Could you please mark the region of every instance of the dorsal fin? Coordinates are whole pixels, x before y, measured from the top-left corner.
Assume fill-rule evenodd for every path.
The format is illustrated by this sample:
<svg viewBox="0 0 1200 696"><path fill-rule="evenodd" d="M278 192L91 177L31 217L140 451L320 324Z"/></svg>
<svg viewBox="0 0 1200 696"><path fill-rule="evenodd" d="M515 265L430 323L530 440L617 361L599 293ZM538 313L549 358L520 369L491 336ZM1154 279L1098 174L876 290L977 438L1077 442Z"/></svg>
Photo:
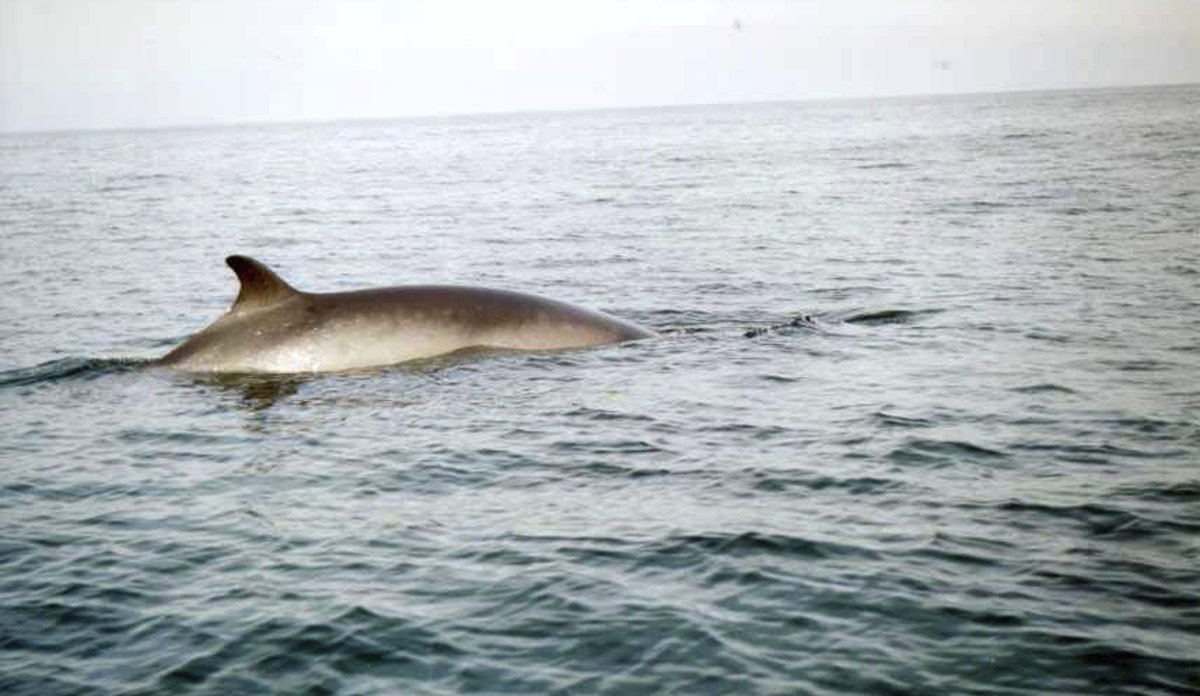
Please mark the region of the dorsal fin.
<svg viewBox="0 0 1200 696"><path fill-rule="evenodd" d="M280 278L267 266L249 257L240 255L227 256L226 262L235 273L241 284L239 293L229 311L257 309L273 305L295 295L299 292Z"/></svg>

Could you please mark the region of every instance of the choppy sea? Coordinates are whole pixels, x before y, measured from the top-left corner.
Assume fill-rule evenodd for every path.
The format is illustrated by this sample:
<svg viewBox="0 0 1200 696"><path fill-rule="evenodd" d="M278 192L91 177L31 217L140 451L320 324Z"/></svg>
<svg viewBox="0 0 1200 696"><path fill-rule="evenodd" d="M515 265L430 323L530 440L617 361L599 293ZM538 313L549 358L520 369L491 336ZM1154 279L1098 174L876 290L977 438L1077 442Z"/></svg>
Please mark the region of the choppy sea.
<svg viewBox="0 0 1200 696"><path fill-rule="evenodd" d="M1200 86L112 132L0 135L0 693L9 694L875 694L1175 694L1200 692ZM654 341L551 354L490 356L325 376L206 378L146 369L145 364L217 317L235 296L236 282L221 260L232 252L257 256L301 289L328 291L407 283L463 283L528 291L607 311L662 332Z"/></svg>

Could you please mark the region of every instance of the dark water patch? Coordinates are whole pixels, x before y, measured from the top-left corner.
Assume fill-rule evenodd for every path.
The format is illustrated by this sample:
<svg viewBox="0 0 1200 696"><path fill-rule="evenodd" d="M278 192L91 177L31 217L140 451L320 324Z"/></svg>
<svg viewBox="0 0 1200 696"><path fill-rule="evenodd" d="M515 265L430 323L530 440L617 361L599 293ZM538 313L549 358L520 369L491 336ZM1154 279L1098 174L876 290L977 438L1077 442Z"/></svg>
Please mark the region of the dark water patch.
<svg viewBox="0 0 1200 696"><path fill-rule="evenodd" d="M1119 495L1127 496L1133 499L1139 500L1186 504L1195 503L1200 503L1200 480L1175 482L1147 483L1118 487L1114 492ZM1200 515L1200 508L1196 508L1195 515Z"/></svg>
<svg viewBox="0 0 1200 696"><path fill-rule="evenodd" d="M1012 141L1017 140L1025 140L1043 138L1047 136L1047 133L1035 131L1020 131L1016 132L1006 133L1001 136L1001 140L1008 140Z"/></svg>
<svg viewBox="0 0 1200 696"><path fill-rule="evenodd" d="M531 463L529 458L519 454L485 448L477 452L457 452L433 451L422 453L415 458L411 450L398 450L390 449L380 453L378 461L388 465L388 469L372 479L360 489L364 495L394 494L399 493L444 494L456 490L467 489L485 484L495 479L494 473L480 469L479 462L489 460L502 464L507 462L510 468L528 467Z"/></svg>
<svg viewBox="0 0 1200 696"><path fill-rule="evenodd" d="M739 283L735 282L716 281L718 282L703 283L696 287L697 292L707 295L740 294L745 292L745 286Z"/></svg>
<svg viewBox="0 0 1200 696"><path fill-rule="evenodd" d="M1175 275L1186 276L1193 276L1200 275L1200 268L1178 263L1174 263L1164 267L1164 271Z"/></svg>
<svg viewBox="0 0 1200 696"><path fill-rule="evenodd" d="M20 541L0 539L0 567L16 568L37 555L37 546L27 541Z"/></svg>
<svg viewBox="0 0 1200 696"><path fill-rule="evenodd" d="M1054 383L1038 383L1036 384L1010 388L1010 391L1023 394L1060 394L1077 395L1076 391L1066 386Z"/></svg>
<svg viewBox="0 0 1200 696"><path fill-rule="evenodd" d="M95 571L105 568L100 564L89 564L87 581L56 582L38 593L43 599L49 597L51 602L69 603L73 606L89 606L105 608L138 609L151 608L161 601L161 595L143 591L125 584L118 584L116 578L106 578L104 582L98 582L94 579ZM86 559L80 558L81 563Z"/></svg>
<svg viewBox="0 0 1200 696"><path fill-rule="evenodd" d="M620 421L638 422L639 423L652 422L654 419L647 415L622 413L615 411L597 408L580 407L566 412L563 415L570 418L579 418L601 422Z"/></svg>
<svg viewBox="0 0 1200 696"><path fill-rule="evenodd" d="M9 696L46 696L52 694L56 696L109 696L114 692L109 689L83 683L77 678L71 677L68 669L64 666L46 667L47 671L57 671L67 673L61 675L43 674L13 673L0 675L0 692ZM25 665L22 669L31 670L31 665Z"/></svg>
<svg viewBox="0 0 1200 696"><path fill-rule="evenodd" d="M756 376L759 380L773 384L792 384L800 382L801 380L794 377L772 373L767 373Z"/></svg>
<svg viewBox="0 0 1200 696"><path fill-rule="evenodd" d="M839 316L829 317L850 324L859 324L871 326L878 325L901 324L908 324L913 323L925 317L940 313L945 310L937 309L911 310L898 309L882 309L878 310L866 310L846 313Z"/></svg>
<svg viewBox="0 0 1200 696"><path fill-rule="evenodd" d="M719 584L729 579L722 570L736 567L739 561L758 557L762 559L812 561L851 558L877 558L876 553L870 549L826 540L819 541L795 535L758 532L731 533L714 532L690 534L677 534L646 541L635 541L608 537L583 538L523 537L541 544L553 542L555 556L571 558L584 565L620 566L627 572L644 575L656 575L665 572L699 572L708 574L721 570L718 576L707 575L706 585Z"/></svg>
<svg viewBox="0 0 1200 696"><path fill-rule="evenodd" d="M940 613L948 620L961 623L974 624L988 628L1013 629L1030 624L1030 618L1021 614L1007 613L977 609L969 609L960 607L948 606L940 609ZM972 563L979 560L974 557L970 557Z"/></svg>
<svg viewBox="0 0 1200 696"><path fill-rule="evenodd" d="M375 691L394 681L435 682L449 678L456 670L455 662L463 656L462 650L414 622L402 617L384 615L363 607L353 607L334 616L303 621L269 618L244 625L239 631L228 632L222 642L203 650L175 651L172 663L147 685L147 691L170 693L199 689L211 693L258 693L333 693L345 690L349 684L357 684L357 690Z"/></svg>
<svg viewBox="0 0 1200 696"><path fill-rule="evenodd" d="M386 368L361 370L333 375L235 373L164 373L174 378L204 389L210 389L232 397L249 411L263 411L280 403L301 401L297 396L305 386L323 379L367 377L383 374Z"/></svg>
<svg viewBox="0 0 1200 696"><path fill-rule="evenodd" d="M645 595L634 588L592 578L556 573L536 576L512 576L492 585L486 594L487 604L476 614L468 615L454 628L470 651L464 660L464 667L449 686L458 691L537 693L652 693L668 682L690 693L713 691L728 693L752 691L762 660L716 626L693 613L675 597ZM707 669L693 669L692 660L698 654L704 655ZM511 668L527 661L538 668L519 672ZM620 621L623 631L612 632L612 621ZM496 650L502 650L505 660L496 659ZM483 658L481 654L492 653L493 659Z"/></svg>
<svg viewBox="0 0 1200 696"><path fill-rule="evenodd" d="M1054 523L1069 522L1082 528L1089 536L1106 538L1114 540L1136 540L1155 535L1154 525L1128 510L1113 506L1096 503L1057 505L1035 503L1013 500L996 506L1001 512L1046 519Z"/></svg>
<svg viewBox="0 0 1200 696"><path fill-rule="evenodd" d="M669 537L643 548L638 555L641 567L678 567L682 565L702 564L712 557L748 558L757 556L772 557L784 557L795 560L824 560L850 557L859 558L874 558L878 555L869 549L828 541L819 541L795 535L749 532L735 533L715 533L688 534Z"/></svg>
<svg viewBox="0 0 1200 696"><path fill-rule="evenodd" d="M1110 215L1125 214L1135 212L1135 209L1131 207L1113 204L1104 204L1090 207L1073 206L1059 209L1055 211L1059 214L1070 217L1074 217L1097 214ZM1112 259L1115 260L1127 260L1125 259Z"/></svg>
<svg viewBox="0 0 1200 696"><path fill-rule="evenodd" d="M1178 679L1187 673L1183 670L1195 670L1196 664L1190 660L1165 658L1145 651L1116 645L1106 641L1090 639L1078 645L1064 648L1064 658L1095 669L1100 674L1108 674L1109 678L1128 687L1138 685L1155 690L1173 686L1167 693L1188 693L1200 685L1200 679L1192 678L1187 688L1182 688L1184 683ZM1172 673L1178 673L1179 677L1165 679L1156 674L1165 669Z"/></svg>
<svg viewBox="0 0 1200 696"><path fill-rule="evenodd" d="M142 187L135 185L112 184L114 185L105 185L101 186L96 189L97 193L106 195L111 194L125 193L139 190Z"/></svg>
<svg viewBox="0 0 1200 696"><path fill-rule="evenodd" d="M1153 372L1170 371L1179 367L1178 363L1172 362L1145 358L1147 359L1111 359L1101 360L1097 363L1103 367L1123 372Z"/></svg>
<svg viewBox="0 0 1200 696"><path fill-rule="evenodd" d="M878 424L889 427L914 428L918 428L931 427L936 425L935 421L925 418L903 416L882 410L873 413L872 417Z"/></svg>
<svg viewBox="0 0 1200 696"><path fill-rule="evenodd" d="M109 182L124 181L129 181L142 183L151 182L158 182L176 180L180 180L183 176L158 172L144 172L140 173L129 174L119 177L109 177Z"/></svg>
<svg viewBox="0 0 1200 696"><path fill-rule="evenodd" d="M0 650L36 655L56 655L65 652L84 658L93 657L121 643L122 637L134 629L142 620L138 612L128 607L88 599L76 594L24 599L0 610Z"/></svg>
<svg viewBox="0 0 1200 696"><path fill-rule="evenodd" d="M296 394L303 382L296 379L279 379L256 378L245 380L238 384L233 381L215 382L219 387L226 390L240 392L241 399L246 406L255 411L266 409L287 398Z"/></svg>
<svg viewBox="0 0 1200 696"><path fill-rule="evenodd" d="M245 442L244 437L238 436L186 431L152 430L141 428L131 428L116 433L116 438L127 443L136 444L150 443L170 445L186 445L200 447L218 447L224 445L237 445Z"/></svg>
<svg viewBox="0 0 1200 696"><path fill-rule="evenodd" d="M514 534L504 534L503 543L480 550L474 547L469 547L455 550L449 557L492 566L530 569L534 567L550 567L553 563L553 556L543 552L530 552L531 541L545 542L545 538L530 537Z"/></svg>
<svg viewBox="0 0 1200 696"><path fill-rule="evenodd" d="M855 284L849 278L839 277L840 284L834 287L818 287L811 290L811 294L822 297L826 297L833 301L842 301L857 297L876 295L886 291L883 287L871 285ZM829 317L833 319L839 317Z"/></svg>
<svg viewBox="0 0 1200 696"><path fill-rule="evenodd" d="M881 495L891 493L905 487L904 483L895 479L867 476L836 477L832 476L801 476L785 472L767 471L753 471L750 475L754 482L752 488L757 492L780 493L800 490L814 492L843 492L850 495Z"/></svg>
<svg viewBox="0 0 1200 696"><path fill-rule="evenodd" d="M1091 589L1097 594L1108 594L1115 591L1128 602L1143 604L1151 608L1174 613L1176 627L1186 630L1200 629L1200 593L1189 587L1195 584L1195 576L1181 576L1177 578L1164 578L1157 583L1153 579L1159 574L1156 568L1149 568L1153 574L1148 577L1143 571L1136 574L1120 571L1091 571L1096 579L1089 585L1088 581L1080 582L1078 577L1072 586Z"/></svg>
<svg viewBox="0 0 1200 696"><path fill-rule="evenodd" d="M1175 131L1157 128L1150 128L1139 133L1141 137L1149 140L1160 139L1169 139L1174 140L1179 137L1179 133Z"/></svg>
<svg viewBox="0 0 1200 696"><path fill-rule="evenodd" d="M890 162L885 162L857 165L856 168L863 170L890 170L911 169L914 165L906 162L892 161Z"/></svg>
<svg viewBox="0 0 1200 696"><path fill-rule="evenodd" d="M988 200L975 200L967 204L968 208L975 211L987 211L1014 207L1012 203L1002 201Z"/></svg>
<svg viewBox="0 0 1200 696"><path fill-rule="evenodd" d="M1024 337L1031 340L1049 342L1059 344L1066 344L1071 342L1071 337L1066 334L1058 332L1042 330L1034 330L1025 333Z"/></svg>
<svg viewBox="0 0 1200 696"><path fill-rule="evenodd" d="M1045 675L1054 674L1052 682L1074 693L1114 693L1146 695L1157 694L1194 694L1200 683L1196 673L1196 661L1185 656L1162 654L1141 641L1123 640L1118 636L1101 630L1089 631L1083 626L1024 627L1013 632L1002 653L1023 657L1019 663L1014 661L1006 678L1026 687L1016 693L1042 692L1047 684ZM993 693L979 689L977 693Z"/></svg>
<svg viewBox="0 0 1200 696"><path fill-rule="evenodd" d="M957 572L962 572L963 566L977 569L988 567L1000 567L1004 564L1003 555L1012 551L1014 545L1001 540L937 533L929 543L905 553L910 556L931 561L946 563Z"/></svg>
<svg viewBox="0 0 1200 696"><path fill-rule="evenodd" d="M1131 418L1119 418L1097 419L1096 424L1101 427L1114 430L1135 433L1140 439L1145 438L1158 441L1172 441L1183 442L1194 436L1200 434L1200 423L1188 420L1171 420L1147 417L1135 417Z"/></svg>
<svg viewBox="0 0 1200 696"><path fill-rule="evenodd" d="M1153 453L1130 449L1108 443L1096 444L1077 442L1043 442L1030 440L1022 442L1010 443L1009 448L1016 451L1050 453L1054 455L1056 460L1072 463L1096 465L1108 465L1123 459L1134 459L1154 457L1173 457L1177 453Z"/></svg>
<svg viewBox="0 0 1200 696"><path fill-rule="evenodd" d="M149 363L149 361L132 359L108 359L72 357L47 362L28 368L21 368L0 372L0 388L13 387L77 380L86 381L96 379L105 375L131 371Z"/></svg>
<svg viewBox="0 0 1200 696"><path fill-rule="evenodd" d="M620 455L657 454L669 453L669 451L645 440L624 439L604 440L593 440L574 439L556 441L551 445L553 449L570 454L595 455L616 454Z"/></svg>
<svg viewBox="0 0 1200 696"><path fill-rule="evenodd" d="M902 445L888 453L887 459L899 464L933 466L939 467L960 464L964 462L985 462L996 463L1009 459L1006 453L966 441L932 439L928 438L910 437L905 439Z"/></svg>
<svg viewBox="0 0 1200 696"><path fill-rule="evenodd" d="M703 432L727 434L744 435L756 440L768 440L793 433L790 429L781 426L731 421L703 427Z"/></svg>
<svg viewBox="0 0 1200 696"><path fill-rule="evenodd" d="M284 216L290 217L303 218L323 213L324 211L313 207L297 206L286 208L276 212Z"/></svg>
<svg viewBox="0 0 1200 696"><path fill-rule="evenodd" d="M591 461L577 464L556 466L559 472L579 481L581 477L604 479L627 479L631 480L662 479L683 481L689 479L715 479L714 474L708 470L689 468L671 468L619 463L610 461ZM525 483L524 487L529 488L531 484Z"/></svg>

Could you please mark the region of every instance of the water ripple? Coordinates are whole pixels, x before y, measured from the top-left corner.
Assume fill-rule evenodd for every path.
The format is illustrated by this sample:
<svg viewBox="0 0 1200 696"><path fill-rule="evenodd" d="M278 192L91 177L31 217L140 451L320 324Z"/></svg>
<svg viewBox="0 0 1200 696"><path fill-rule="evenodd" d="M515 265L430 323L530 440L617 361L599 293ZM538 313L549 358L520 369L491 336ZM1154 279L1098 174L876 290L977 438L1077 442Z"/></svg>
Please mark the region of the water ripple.
<svg viewBox="0 0 1200 696"><path fill-rule="evenodd" d="M0 397L0 694L241 694L246 693L1149 694L1197 692L1200 589L1200 426L1195 167L1200 90L1188 87L96 133L14 134L0 138L5 332ZM218 259L253 252L328 289L391 282L447 282L518 287L614 310L663 334L633 347L534 355L475 355L339 376L195 378L103 356L157 354L223 310L233 286Z"/></svg>

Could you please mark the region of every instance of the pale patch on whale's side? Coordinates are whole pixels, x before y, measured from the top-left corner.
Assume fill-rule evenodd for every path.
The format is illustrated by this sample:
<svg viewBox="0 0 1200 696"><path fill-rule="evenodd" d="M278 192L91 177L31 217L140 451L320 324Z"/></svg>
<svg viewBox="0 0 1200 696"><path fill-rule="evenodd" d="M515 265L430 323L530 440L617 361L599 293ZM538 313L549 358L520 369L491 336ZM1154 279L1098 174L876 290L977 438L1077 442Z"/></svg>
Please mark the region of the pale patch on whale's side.
<svg viewBox="0 0 1200 696"><path fill-rule="evenodd" d="M334 293L310 293L296 290L263 264L248 257L235 255L225 259L240 281L239 294L227 313L155 363L159 365L192 372L231 373L290 373L339 371L396 364L471 349L533 351L581 348L653 337L653 332L604 313L536 295L477 287L442 285L413 285Z"/></svg>

